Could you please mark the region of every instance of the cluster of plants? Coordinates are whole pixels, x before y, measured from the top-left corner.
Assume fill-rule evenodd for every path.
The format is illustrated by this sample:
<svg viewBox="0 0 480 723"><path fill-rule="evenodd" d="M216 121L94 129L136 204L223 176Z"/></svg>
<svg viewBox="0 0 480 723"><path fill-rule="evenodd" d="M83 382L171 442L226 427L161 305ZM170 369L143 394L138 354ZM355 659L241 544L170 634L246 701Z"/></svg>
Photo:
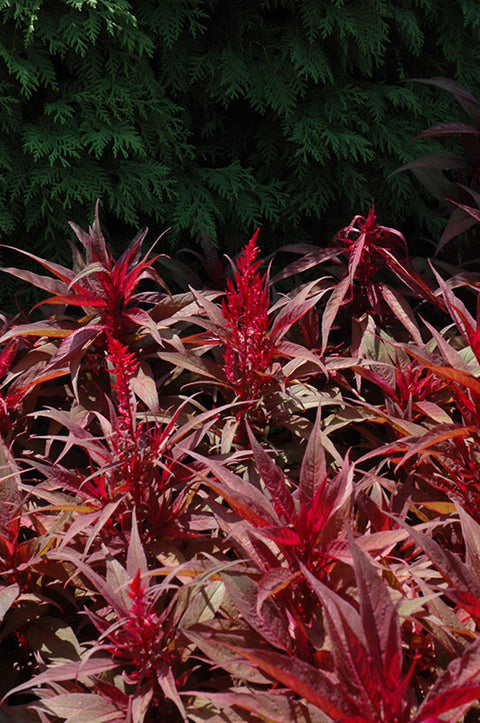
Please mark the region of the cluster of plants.
<svg viewBox="0 0 480 723"><path fill-rule="evenodd" d="M19 265L2 270L40 289L44 298L30 313L2 317L0 364L0 660L0 721L18 723L299 722L324 723L474 723L480 710L480 276L442 261L411 257L401 232L380 224L373 207L336 234L328 248L295 243L281 248L269 264L262 263L261 232L256 232L235 260L225 259L206 244L201 279L186 265L142 248L147 231L140 232L118 259L107 245L97 215L88 233L76 226L70 267L18 250ZM37 272L21 266L22 256L37 263ZM479 211L464 204L463 211L475 218ZM178 278L188 282L183 290L174 289Z"/></svg>
<svg viewBox="0 0 480 723"><path fill-rule="evenodd" d="M195 245L201 227L236 255L244 240L244 229L262 226L264 248L271 250L293 235L303 242L320 235L322 243L374 197L379 210L396 225L407 222L419 233L431 209L409 174L389 176L400 164L410 161L417 151L406 145L412 135L454 113L449 96L404 81L420 76L447 75L478 91L480 25L476 0L391 0L242 0L151 0L0 0L0 234L7 242L33 251L68 264L57 241L72 218L85 227L91 220L96 199L100 197L107 229L124 241L142 225L161 230L170 225L169 245ZM8 304L12 283L0 288L0 306ZM435 141L422 140L426 153Z"/></svg>

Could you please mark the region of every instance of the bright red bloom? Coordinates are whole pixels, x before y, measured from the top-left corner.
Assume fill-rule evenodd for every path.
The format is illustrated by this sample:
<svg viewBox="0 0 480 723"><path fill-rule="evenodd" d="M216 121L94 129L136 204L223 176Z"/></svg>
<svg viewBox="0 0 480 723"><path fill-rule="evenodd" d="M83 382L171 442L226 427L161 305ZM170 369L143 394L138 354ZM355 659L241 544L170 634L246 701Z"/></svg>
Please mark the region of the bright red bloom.
<svg viewBox="0 0 480 723"><path fill-rule="evenodd" d="M271 364L274 353L274 345L269 332L269 321L268 312L270 299L265 275L261 275L259 271L262 262L256 260L259 250L256 245L258 229L244 249L238 260L234 279L227 282L227 293L222 305L223 314L230 334L224 354L224 369L228 380L232 385L241 400L254 399L260 394L264 380L262 376Z"/></svg>
<svg viewBox="0 0 480 723"><path fill-rule="evenodd" d="M376 274L382 269L388 266L390 253L406 257L408 256L406 241L402 234L395 229L379 225L373 205L367 217L355 216L349 225L335 235L334 244L344 244L348 250L348 273L351 284L355 278L361 290L365 292L373 281Z"/></svg>

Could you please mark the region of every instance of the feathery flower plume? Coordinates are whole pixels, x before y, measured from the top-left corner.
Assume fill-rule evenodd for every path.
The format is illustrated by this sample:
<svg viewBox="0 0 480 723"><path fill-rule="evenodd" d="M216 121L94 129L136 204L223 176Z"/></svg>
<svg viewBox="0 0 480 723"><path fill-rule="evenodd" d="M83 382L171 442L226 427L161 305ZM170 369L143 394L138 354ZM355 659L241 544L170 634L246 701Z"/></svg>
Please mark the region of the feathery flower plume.
<svg viewBox="0 0 480 723"><path fill-rule="evenodd" d="M270 366L274 355L274 345L269 333L269 293L265 276L260 274L261 261L256 260L259 250L256 244L259 230L257 230L244 249L238 260L236 272L233 280L228 279L226 296L222 304L222 309L230 335L224 354L224 372L240 400L248 400L256 398L260 393L264 380L262 376Z"/></svg>

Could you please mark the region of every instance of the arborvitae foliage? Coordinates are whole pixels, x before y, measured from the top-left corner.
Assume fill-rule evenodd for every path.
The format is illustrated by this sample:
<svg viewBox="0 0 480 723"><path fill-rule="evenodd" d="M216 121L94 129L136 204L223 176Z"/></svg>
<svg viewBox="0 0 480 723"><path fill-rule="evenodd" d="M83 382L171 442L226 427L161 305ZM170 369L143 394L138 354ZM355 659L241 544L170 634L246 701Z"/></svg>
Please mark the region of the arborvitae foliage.
<svg viewBox="0 0 480 723"><path fill-rule="evenodd" d="M373 196L380 215L393 224L424 216L427 209L408 173L385 180L389 173L419 152L405 147L416 132L455 113L448 99L427 88L398 83L408 78L441 75L455 78L475 92L480 51L477 3L472 0L392 0L168 0L0 0L0 232L11 243L61 255L58 239L66 234L69 217L86 222L98 197L110 229L148 224L159 231L170 225L169 243L193 243L201 225L222 248L238 249L237 240L258 225L268 225L267 248L293 237L327 243L331 232L360 208L367 210Z"/></svg>

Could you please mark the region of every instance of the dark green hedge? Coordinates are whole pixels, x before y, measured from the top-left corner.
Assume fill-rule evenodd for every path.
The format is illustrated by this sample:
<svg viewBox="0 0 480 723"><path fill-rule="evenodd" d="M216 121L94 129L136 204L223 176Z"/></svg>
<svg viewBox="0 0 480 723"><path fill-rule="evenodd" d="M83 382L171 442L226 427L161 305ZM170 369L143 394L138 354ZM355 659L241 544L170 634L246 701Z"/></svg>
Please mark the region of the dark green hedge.
<svg viewBox="0 0 480 723"><path fill-rule="evenodd" d="M121 238L145 223L157 233L170 226L169 245L194 244L202 225L223 249L233 251L258 224L264 226L263 243L270 248L290 240L326 243L331 232L355 213L366 213L374 196L384 224L421 224L430 210L414 179L405 173L386 180L389 173L423 149L419 144L406 148L408 139L433 122L452 119L456 112L447 93L398 81L414 77L448 75L479 91L480 41L478 2L472 0L225 0L0 0L0 230L3 242L61 256L69 218L83 225L91 221L95 199L100 198L104 225Z"/></svg>

